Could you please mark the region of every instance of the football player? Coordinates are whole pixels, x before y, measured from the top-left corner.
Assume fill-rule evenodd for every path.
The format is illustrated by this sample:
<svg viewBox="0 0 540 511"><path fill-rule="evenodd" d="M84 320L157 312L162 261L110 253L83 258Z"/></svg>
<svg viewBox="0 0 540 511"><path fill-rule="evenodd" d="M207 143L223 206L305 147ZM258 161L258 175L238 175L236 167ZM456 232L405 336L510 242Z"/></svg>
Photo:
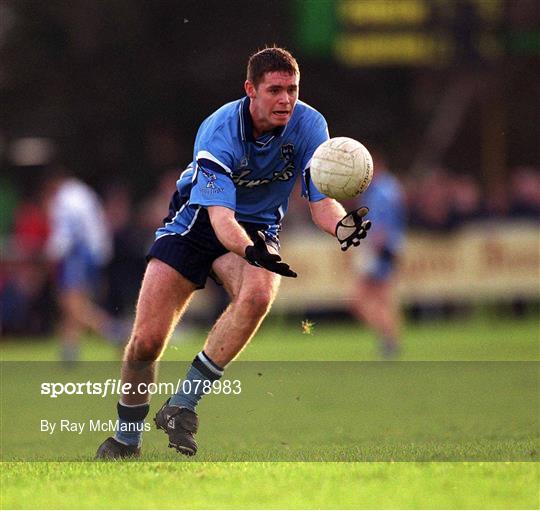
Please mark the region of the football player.
<svg viewBox="0 0 540 511"><path fill-rule="evenodd" d="M157 231L155 241L148 254L148 264L141 288L132 335L125 352L122 374L122 381L134 385L153 382L156 362L194 292L204 287L209 276L222 283L230 298L230 303L209 333L202 351L196 355L184 381L213 382L221 378L227 365L237 356L255 334L276 296L281 276L296 278L296 273L279 256L281 222L287 210L289 196L298 177L302 178L302 193L308 199L312 218L317 227L336 237L337 224L347 215L340 203L321 194L309 179L310 160L316 148L329 137L326 120L318 111L298 99L300 74L297 62L287 50L270 46L249 57L244 98L223 105L202 123L196 137L192 164L181 174L171 201L169 216ZM155 417L155 424L168 435L169 445L184 455L194 455L198 449L194 436L199 426L195 408L203 394L204 385L187 385L164 404ZM98 448L97 458L117 458L139 455L142 424L149 410L148 393L124 394L118 404L119 430ZM338 232L342 249L359 243L371 224L355 213L354 222Z"/></svg>

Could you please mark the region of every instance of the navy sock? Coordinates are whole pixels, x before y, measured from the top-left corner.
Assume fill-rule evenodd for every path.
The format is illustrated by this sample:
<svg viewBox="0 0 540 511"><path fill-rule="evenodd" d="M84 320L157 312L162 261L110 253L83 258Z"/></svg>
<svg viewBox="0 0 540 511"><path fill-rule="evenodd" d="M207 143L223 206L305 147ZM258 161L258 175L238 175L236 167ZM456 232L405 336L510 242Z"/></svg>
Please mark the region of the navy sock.
<svg viewBox="0 0 540 511"><path fill-rule="evenodd" d="M218 380L222 377L224 370L216 364L206 355L202 350L195 358L186 375L178 392L170 398L169 405L184 407L193 411L209 386L213 382Z"/></svg>
<svg viewBox="0 0 540 511"><path fill-rule="evenodd" d="M144 429L144 421L149 411L149 405L148 403L140 405L125 405L119 401L117 405L119 420L117 430L115 434L115 439L123 444L130 445L140 446L142 442L142 433Z"/></svg>

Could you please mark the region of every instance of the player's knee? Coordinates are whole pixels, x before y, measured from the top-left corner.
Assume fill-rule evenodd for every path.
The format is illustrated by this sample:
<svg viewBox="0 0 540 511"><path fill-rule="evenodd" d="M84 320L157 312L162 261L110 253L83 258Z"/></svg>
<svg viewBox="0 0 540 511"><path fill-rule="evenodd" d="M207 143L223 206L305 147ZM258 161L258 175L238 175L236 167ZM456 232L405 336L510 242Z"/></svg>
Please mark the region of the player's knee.
<svg viewBox="0 0 540 511"><path fill-rule="evenodd" d="M258 292L247 294L240 297L239 301L239 305L246 315L253 317L262 317L266 315L269 310L272 303L272 293L265 291L258 291Z"/></svg>
<svg viewBox="0 0 540 511"><path fill-rule="evenodd" d="M129 343L127 350L127 359L134 361L154 361L158 359L161 353L164 341L162 337L158 335L142 335L134 334Z"/></svg>

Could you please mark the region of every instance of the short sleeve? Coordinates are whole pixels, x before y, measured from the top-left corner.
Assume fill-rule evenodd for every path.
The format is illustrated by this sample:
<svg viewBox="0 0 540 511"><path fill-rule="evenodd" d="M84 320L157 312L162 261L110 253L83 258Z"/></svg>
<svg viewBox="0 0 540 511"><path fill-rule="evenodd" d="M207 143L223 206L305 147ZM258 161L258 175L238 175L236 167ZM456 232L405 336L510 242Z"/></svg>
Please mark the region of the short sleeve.
<svg viewBox="0 0 540 511"><path fill-rule="evenodd" d="M232 156L232 145L225 129L214 129L210 130L203 124L200 129L195 142L194 159L195 164L190 199L191 205L210 206L222 206L236 210L236 188L232 178L232 169L234 165L234 160Z"/></svg>
<svg viewBox="0 0 540 511"><path fill-rule="evenodd" d="M324 142L329 139L328 127L326 121L322 115L318 114L317 118L314 120L314 124L310 129L310 136L308 140L307 147L302 163L302 196L307 197L310 202L315 202L326 198L326 195L322 194L316 187L312 181L310 175L310 166L312 157L316 149Z"/></svg>

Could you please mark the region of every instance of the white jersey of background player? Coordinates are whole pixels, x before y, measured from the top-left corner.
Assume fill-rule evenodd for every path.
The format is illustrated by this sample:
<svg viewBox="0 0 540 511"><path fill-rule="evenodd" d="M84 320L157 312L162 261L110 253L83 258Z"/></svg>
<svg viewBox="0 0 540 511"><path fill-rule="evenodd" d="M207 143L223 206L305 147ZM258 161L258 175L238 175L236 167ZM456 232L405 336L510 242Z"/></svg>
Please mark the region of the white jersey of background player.
<svg viewBox="0 0 540 511"><path fill-rule="evenodd" d="M112 248L112 242L104 210L100 200L96 193L86 184L75 178L60 179L56 186L56 190L49 204L49 214L51 234L46 245L46 250L49 258L57 261L68 257L76 251L84 251L93 264L100 266L106 263L110 259Z"/></svg>

